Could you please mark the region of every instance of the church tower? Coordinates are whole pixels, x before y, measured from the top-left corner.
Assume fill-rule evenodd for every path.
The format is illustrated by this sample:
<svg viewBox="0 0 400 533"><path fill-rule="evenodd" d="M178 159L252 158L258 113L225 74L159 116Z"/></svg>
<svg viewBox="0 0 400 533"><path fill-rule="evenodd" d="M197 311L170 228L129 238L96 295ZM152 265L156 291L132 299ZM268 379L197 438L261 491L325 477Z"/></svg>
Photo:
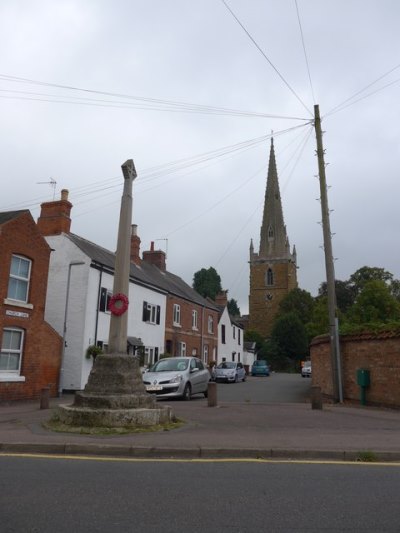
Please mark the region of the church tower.
<svg viewBox="0 0 400 533"><path fill-rule="evenodd" d="M259 253L255 253L252 239L250 245L250 284L249 307L249 329L257 331L265 338L270 335L274 319L278 311L280 301L293 289L297 287L296 248L291 252L283 216L274 148L273 139L271 139L271 143L267 181L262 225L261 227Z"/></svg>

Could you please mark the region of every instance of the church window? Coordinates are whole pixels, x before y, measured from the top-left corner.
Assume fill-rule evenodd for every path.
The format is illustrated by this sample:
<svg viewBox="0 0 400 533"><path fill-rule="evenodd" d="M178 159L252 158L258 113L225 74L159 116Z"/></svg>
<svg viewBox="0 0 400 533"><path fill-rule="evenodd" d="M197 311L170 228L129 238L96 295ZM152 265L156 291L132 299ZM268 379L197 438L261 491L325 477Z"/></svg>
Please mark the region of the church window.
<svg viewBox="0 0 400 533"><path fill-rule="evenodd" d="M271 268L270 267L267 271L266 276L266 285L268 285L269 286L274 284L274 276L273 272Z"/></svg>
<svg viewBox="0 0 400 533"><path fill-rule="evenodd" d="M268 238L270 239L274 238L274 231L272 226L269 226L268 231Z"/></svg>

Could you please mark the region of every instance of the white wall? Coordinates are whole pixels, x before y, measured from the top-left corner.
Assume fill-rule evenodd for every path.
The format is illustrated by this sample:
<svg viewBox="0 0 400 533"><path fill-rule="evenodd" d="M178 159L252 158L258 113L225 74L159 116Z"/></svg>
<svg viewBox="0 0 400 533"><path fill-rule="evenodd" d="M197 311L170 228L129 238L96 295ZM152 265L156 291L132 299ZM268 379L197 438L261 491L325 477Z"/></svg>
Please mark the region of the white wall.
<svg viewBox="0 0 400 533"><path fill-rule="evenodd" d="M220 318L218 326L218 354L217 363L219 364L225 356L226 361L240 361L244 363L243 358L243 329L232 324L227 308L226 306ZM225 344L222 343L222 326L225 325ZM235 353L234 360L232 355L234 351ZM239 341L239 329L240 331L240 344Z"/></svg>
<svg viewBox="0 0 400 533"><path fill-rule="evenodd" d="M82 384L81 376L85 363L83 350L87 303L86 292L90 271L90 259L64 235L46 237L47 242L53 250L50 256L50 262L46 304L45 319L62 337L64 332L64 321L67 299L67 285L69 266L71 262L84 262L84 265L73 265L70 269L70 284L68 300L64 356L63 360L62 387L66 389L80 389Z"/></svg>
<svg viewBox="0 0 400 533"><path fill-rule="evenodd" d="M85 265L76 265L71 267L70 287L68 301L68 315L64 358L62 387L67 390L81 390L86 385L92 365L92 358L86 358L87 347L99 341L108 344L110 317L110 313L98 311L99 288L103 287L113 291L113 275L89 266L92 260L64 235L45 237L53 250L51 254L45 318L62 336L63 331L68 271L70 262L83 261ZM130 283L129 291L128 328L128 336L140 338L146 347L157 348L160 355L164 350L166 302L166 295L146 287ZM160 306L160 324L147 323L142 321L143 301Z"/></svg>

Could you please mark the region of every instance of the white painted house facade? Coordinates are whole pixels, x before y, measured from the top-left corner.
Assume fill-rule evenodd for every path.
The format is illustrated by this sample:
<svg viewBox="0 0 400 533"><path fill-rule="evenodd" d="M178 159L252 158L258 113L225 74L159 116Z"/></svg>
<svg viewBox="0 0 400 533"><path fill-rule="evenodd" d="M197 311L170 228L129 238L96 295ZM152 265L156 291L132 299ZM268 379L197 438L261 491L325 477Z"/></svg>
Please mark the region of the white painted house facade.
<svg viewBox="0 0 400 533"><path fill-rule="evenodd" d="M226 361L243 362L243 328L234 321L229 314L227 306L226 306L221 310L218 327L218 351L217 364L218 364L225 360Z"/></svg>
<svg viewBox="0 0 400 533"><path fill-rule="evenodd" d="M92 358L86 358L86 351L89 346L96 345L106 350L109 336L110 314L108 310L108 301L112 294L113 280L114 254L76 235L63 233L58 235L45 237L52 250L50 262L45 318L59 334L64 337L64 350L61 375L62 379L61 388L65 390L82 390L86 384L93 362ZM143 345L148 364L154 362L164 350L166 298L166 291L152 284L148 271L155 268L151 265L136 265L132 263L129 289L128 328L128 341L135 346Z"/></svg>

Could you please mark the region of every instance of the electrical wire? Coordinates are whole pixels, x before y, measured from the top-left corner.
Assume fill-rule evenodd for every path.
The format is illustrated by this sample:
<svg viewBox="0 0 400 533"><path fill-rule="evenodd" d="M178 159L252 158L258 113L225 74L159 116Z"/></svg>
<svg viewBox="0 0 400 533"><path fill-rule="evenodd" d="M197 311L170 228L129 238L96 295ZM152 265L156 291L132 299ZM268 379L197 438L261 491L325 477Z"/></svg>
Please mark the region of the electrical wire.
<svg viewBox="0 0 400 533"><path fill-rule="evenodd" d="M227 9L246 34L269 64L284 83L289 90L307 111L311 115L313 114L306 105L301 99L279 71L265 53L239 19L229 6L225 0L221 0Z"/></svg>
<svg viewBox="0 0 400 533"><path fill-rule="evenodd" d="M299 25L302 43L304 54L307 69L310 86L313 100L313 101L315 105L315 98L311 76L308 59L306 50L305 43L299 11L298 4L297 0L294 0L295 2L297 17Z"/></svg>
<svg viewBox="0 0 400 533"><path fill-rule="evenodd" d="M386 85L379 88L374 91L363 96L352 102L350 101L380 81L396 70L400 68L400 63L395 66L361 89L330 110L329 112L325 114L325 117L340 111L374 94L400 81L399 79L391 82Z"/></svg>
<svg viewBox="0 0 400 533"><path fill-rule="evenodd" d="M184 102L135 96L126 94L108 92L46 82L4 75L0 75L0 80L4 81L36 85L61 89L79 92L89 93L106 96L114 98L122 98L126 101L112 100L104 100L78 96L79 97L53 94L47 94L29 91L22 91L7 89L2 89L1 92L6 92L15 94L18 96L1 94L0 98L57 103L126 109L131 109L174 112L219 115L224 115L244 117L269 118L273 118L297 120L308 120L300 117L292 117L247 111L213 106L209 106ZM135 102L130 102L126 100L132 100Z"/></svg>

